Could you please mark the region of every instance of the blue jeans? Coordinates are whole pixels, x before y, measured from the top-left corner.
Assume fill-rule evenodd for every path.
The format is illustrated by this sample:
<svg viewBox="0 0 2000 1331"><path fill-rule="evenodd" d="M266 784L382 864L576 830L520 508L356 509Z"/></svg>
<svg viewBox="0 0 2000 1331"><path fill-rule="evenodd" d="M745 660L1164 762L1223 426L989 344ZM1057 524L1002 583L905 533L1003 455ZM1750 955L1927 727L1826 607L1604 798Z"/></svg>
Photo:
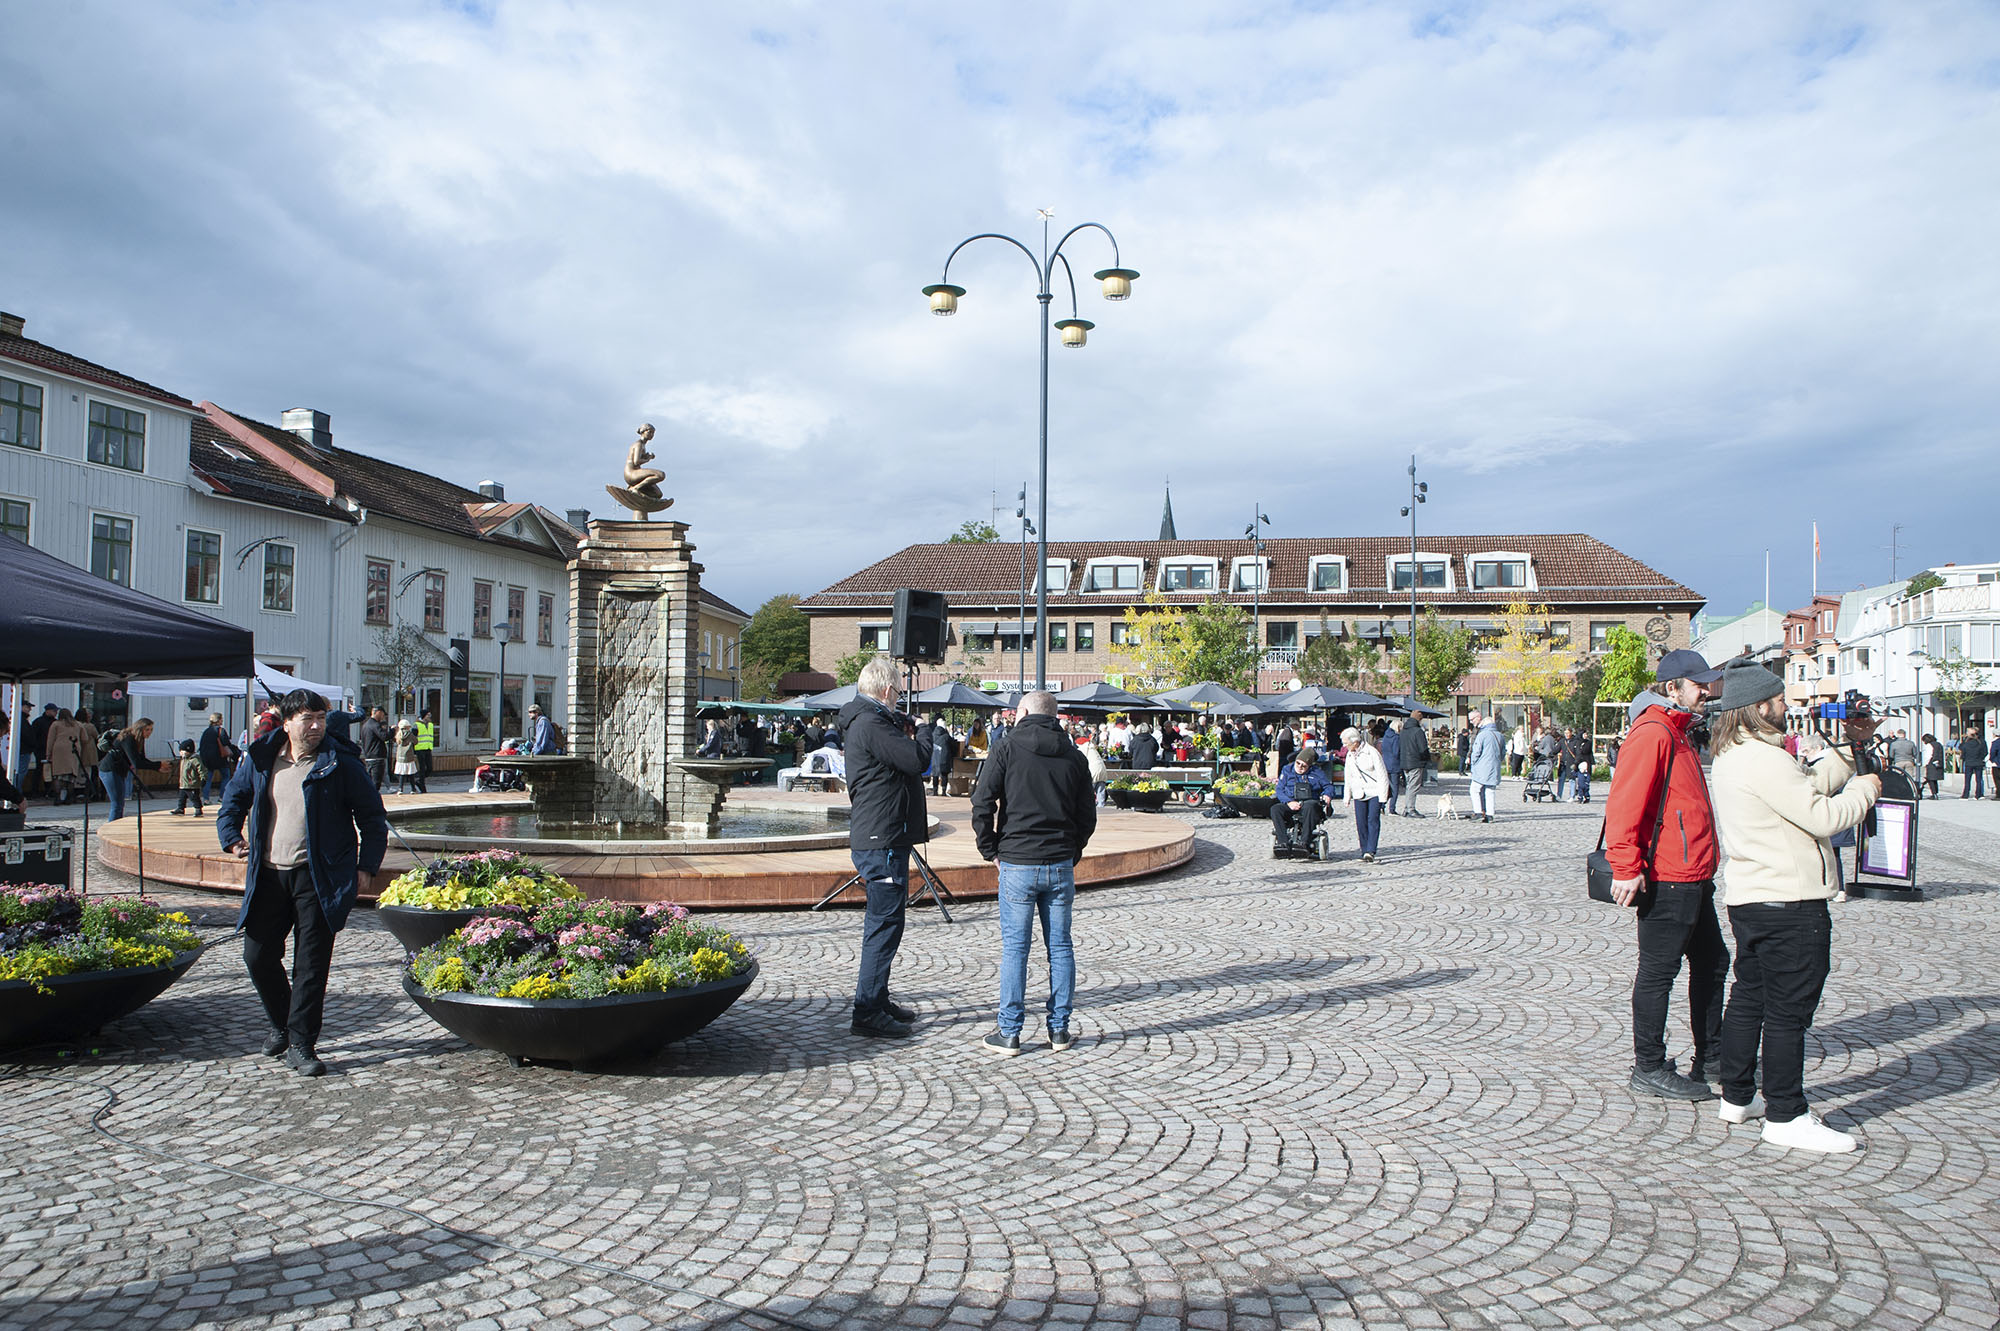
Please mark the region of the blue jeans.
<svg viewBox="0 0 2000 1331"><path fill-rule="evenodd" d="M853 1009L856 1015L878 1012L887 1000L889 973L904 930L910 863L910 848L851 850L851 861L864 880L867 898L860 963Z"/></svg>
<svg viewBox="0 0 2000 1331"><path fill-rule="evenodd" d="M1388 776L1388 784L1387 811L1391 814L1396 813L1396 807L1401 781L1401 771L1389 771Z"/></svg>
<svg viewBox="0 0 2000 1331"><path fill-rule="evenodd" d="M1046 1024L1051 1032L1067 1030L1074 1000L1075 969L1070 927L1075 887L1073 865L1067 862L1044 865L1014 865L1003 862L997 864L1002 947L998 1024L1001 1035L1018 1036L1024 1026L1026 975L1035 917L1039 914L1051 978Z"/></svg>
<svg viewBox="0 0 2000 1331"><path fill-rule="evenodd" d="M111 813L108 821L115 821L123 818L125 804L128 799L136 800L136 774L128 770L123 772L106 774L106 783L111 802Z"/></svg>
<svg viewBox="0 0 2000 1331"><path fill-rule="evenodd" d="M1376 854L1380 834L1383 803L1378 797L1355 800L1353 806L1359 848L1365 854Z"/></svg>

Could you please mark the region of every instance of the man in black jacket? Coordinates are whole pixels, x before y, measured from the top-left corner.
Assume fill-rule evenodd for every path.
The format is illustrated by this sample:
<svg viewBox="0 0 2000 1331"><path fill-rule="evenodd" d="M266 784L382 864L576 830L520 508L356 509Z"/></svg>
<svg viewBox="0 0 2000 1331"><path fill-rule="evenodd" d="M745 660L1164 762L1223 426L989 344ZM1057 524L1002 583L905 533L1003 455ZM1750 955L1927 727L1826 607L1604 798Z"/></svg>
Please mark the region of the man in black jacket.
<svg viewBox="0 0 2000 1331"><path fill-rule="evenodd" d="M1398 738L1401 777L1405 798L1404 817L1423 818L1417 807L1416 796L1425 780L1426 769L1431 757L1431 751L1420 719L1413 717L1405 722Z"/></svg>
<svg viewBox="0 0 2000 1331"><path fill-rule="evenodd" d="M1074 998L1075 967L1070 925L1075 886L1073 870L1096 826L1095 796L1087 762L1058 725L1054 695L1037 691L1023 697L1018 722L1007 745L990 755L972 797L973 829L978 850L998 867L1002 950L998 1029L983 1038L985 1048L1004 1057L1018 1055L1025 1016L1026 969L1035 916L1040 915L1050 971L1050 992L1046 1020L1052 1050L1067 1051L1075 1042L1068 1026Z"/></svg>
<svg viewBox="0 0 2000 1331"><path fill-rule="evenodd" d="M1985 768L1988 757L1988 746L1977 725L1969 727L1957 746L1961 759L1964 779L1961 798L1985 798Z"/></svg>
<svg viewBox="0 0 2000 1331"><path fill-rule="evenodd" d="M228 758L229 738L223 724L222 713L210 713L208 723L197 740L197 753L206 772L203 783L204 792L211 782L218 797L231 772Z"/></svg>
<svg viewBox="0 0 2000 1331"><path fill-rule="evenodd" d="M386 710L378 705L372 709L362 724L359 745L360 756L369 777L378 793L385 787L388 771L388 759L393 740Z"/></svg>
<svg viewBox="0 0 2000 1331"><path fill-rule="evenodd" d="M850 854L868 893L863 941L850 1031L856 1035L878 1038L908 1038L915 1012L890 1000L887 979L904 930L911 849L928 839L928 818L922 775L932 756L914 740L914 724L893 709L899 693L893 662L879 656L865 665L857 682L859 694L839 712L850 807Z"/></svg>

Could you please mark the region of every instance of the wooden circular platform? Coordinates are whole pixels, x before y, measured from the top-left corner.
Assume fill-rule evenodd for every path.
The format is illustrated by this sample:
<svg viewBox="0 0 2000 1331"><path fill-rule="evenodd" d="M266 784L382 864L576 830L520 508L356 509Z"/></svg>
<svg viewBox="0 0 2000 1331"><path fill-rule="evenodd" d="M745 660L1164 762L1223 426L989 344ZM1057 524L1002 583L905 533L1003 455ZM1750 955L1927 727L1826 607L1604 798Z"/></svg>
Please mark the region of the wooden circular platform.
<svg viewBox="0 0 2000 1331"><path fill-rule="evenodd" d="M811 906L854 871L845 849L715 855L535 856L593 897L637 901L670 900L695 909L793 908ZM1193 827L1171 816L1120 812L1109 808L1100 811L1098 830L1075 873L1079 886L1093 886L1155 874L1187 862L1193 856ZM243 863L218 849L214 817L179 817L155 812L144 823L144 876L150 880L241 894ZM971 833L969 800L933 797L928 807L940 826L922 853L953 895L992 898L997 892L997 870L979 857ZM138 819L129 818L94 829L105 865L136 876L140 870ZM489 806L510 800L528 808L527 797L486 794L386 796L392 815L428 810L446 814L467 805ZM416 861L392 836L380 875L362 884L363 901ZM843 804L844 796L757 790L759 803ZM837 899L840 904L862 905L864 894L854 887Z"/></svg>

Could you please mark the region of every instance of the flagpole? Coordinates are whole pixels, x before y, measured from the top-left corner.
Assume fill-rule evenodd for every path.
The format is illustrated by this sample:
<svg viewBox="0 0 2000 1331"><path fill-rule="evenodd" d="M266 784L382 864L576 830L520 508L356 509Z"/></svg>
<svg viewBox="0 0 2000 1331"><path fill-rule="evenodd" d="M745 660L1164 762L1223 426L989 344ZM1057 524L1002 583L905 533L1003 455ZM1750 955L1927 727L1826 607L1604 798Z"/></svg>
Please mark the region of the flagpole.
<svg viewBox="0 0 2000 1331"><path fill-rule="evenodd" d="M1816 520L1812 523L1813 543L1812 578L1813 597L1816 603L1817 595L1817 579L1818 565L1820 558L1820 546Z"/></svg>

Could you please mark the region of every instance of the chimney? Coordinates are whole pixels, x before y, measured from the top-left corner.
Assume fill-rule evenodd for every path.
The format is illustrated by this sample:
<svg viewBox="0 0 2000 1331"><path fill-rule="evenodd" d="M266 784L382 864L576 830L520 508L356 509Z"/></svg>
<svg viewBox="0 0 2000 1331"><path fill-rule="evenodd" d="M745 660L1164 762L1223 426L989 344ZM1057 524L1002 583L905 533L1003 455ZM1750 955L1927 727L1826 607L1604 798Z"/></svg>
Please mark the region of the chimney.
<svg viewBox="0 0 2000 1331"><path fill-rule="evenodd" d="M295 408L284 410L281 419L282 428L298 436L316 450L331 450L330 418L326 413L311 409Z"/></svg>
<svg viewBox="0 0 2000 1331"><path fill-rule="evenodd" d="M565 515L567 523L578 531L586 530L590 514L588 509L578 508L568 509Z"/></svg>
<svg viewBox="0 0 2000 1331"><path fill-rule="evenodd" d="M25 317L5 312L0 312L0 337L19 338L24 338Z"/></svg>
<svg viewBox="0 0 2000 1331"><path fill-rule="evenodd" d="M486 499L492 502L504 502L505 498L504 487L501 483L491 480L483 480L478 483L477 489Z"/></svg>

